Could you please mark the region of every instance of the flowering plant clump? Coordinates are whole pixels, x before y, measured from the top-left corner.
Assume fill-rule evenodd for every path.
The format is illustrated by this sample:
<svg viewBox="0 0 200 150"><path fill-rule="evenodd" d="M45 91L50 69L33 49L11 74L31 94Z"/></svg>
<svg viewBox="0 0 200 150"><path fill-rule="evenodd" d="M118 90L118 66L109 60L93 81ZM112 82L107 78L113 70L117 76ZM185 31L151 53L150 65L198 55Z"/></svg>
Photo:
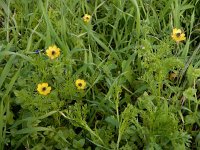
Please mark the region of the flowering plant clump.
<svg viewBox="0 0 200 150"><path fill-rule="evenodd" d="M181 29L174 28L171 36L173 40L175 40L177 42L184 41L186 39L185 35L182 31Z"/></svg>
<svg viewBox="0 0 200 150"><path fill-rule="evenodd" d="M51 87L47 85L49 84L47 83L40 83L39 85L38 83L37 90L39 93L39 94L44 95L48 95L50 93L51 89Z"/></svg>
<svg viewBox="0 0 200 150"><path fill-rule="evenodd" d="M51 46L48 46L50 47L46 50L46 54L50 59L54 59L60 56L60 49L55 45Z"/></svg>
<svg viewBox="0 0 200 150"><path fill-rule="evenodd" d="M86 13L83 17L83 21L86 23L89 23L91 19L91 15L87 14Z"/></svg>
<svg viewBox="0 0 200 150"><path fill-rule="evenodd" d="M85 89L86 85L86 84L85 80L79 79L77 79L75 83L78 90L81 90Z"/></svg>
<svg viewBox="0 0 200 150"><path fill-rule="evenodd" d="M0 29L7 32L0 32L0 137L0 150L7 149L33 149L62 150L67 149L76 150L90 149L121 150L153 149L174 150L200 149L200 63L199 59L200 55L198 51L200 46L198 30L200 26L198 0L186 1L171 1L163 0L151 3L147 0L139 1L95 0L68 1L52 0L47 1L40 0L34 4L30 1L3 1L3 6L8 6L9 13L0 7Z"/></svg>

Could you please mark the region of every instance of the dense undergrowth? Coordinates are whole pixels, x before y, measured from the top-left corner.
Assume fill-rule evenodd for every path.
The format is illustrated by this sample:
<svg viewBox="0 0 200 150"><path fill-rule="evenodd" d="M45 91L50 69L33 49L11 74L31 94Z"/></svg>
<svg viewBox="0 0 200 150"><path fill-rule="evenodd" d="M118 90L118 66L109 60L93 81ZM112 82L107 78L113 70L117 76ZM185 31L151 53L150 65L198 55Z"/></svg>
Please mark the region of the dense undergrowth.
<svg viewBox="0 0 200 150"><path fill-rule="evenodd" d="M200 44L200 4L199 0L78 0L0 0L0 149L20 149L47 150L64 149L74 150L72 149L101 150L105 149L128 150L146 149L151 150L175 150L200 149L200 84L199 80L200 74ZM176 40L182 36L181 41Z"/></svg>

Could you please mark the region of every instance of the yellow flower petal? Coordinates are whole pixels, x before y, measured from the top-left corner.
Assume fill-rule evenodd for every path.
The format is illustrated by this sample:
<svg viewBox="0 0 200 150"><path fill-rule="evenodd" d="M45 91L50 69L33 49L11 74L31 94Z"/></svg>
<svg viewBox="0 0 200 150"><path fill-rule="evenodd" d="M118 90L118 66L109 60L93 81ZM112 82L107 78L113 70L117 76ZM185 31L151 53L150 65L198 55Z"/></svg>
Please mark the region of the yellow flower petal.
<svg viewBox="0 0 200 150"><path fill-rule="evenodd" d="M176 34L179 33L183 32L179 29L177 29Z"/></svg>
<svg viewBox="0 0 200 150"><path fill-rule="evenodd" d="M48 87L48 83L42 83L43 88L44 87Z"/></svg>
<svg viewBox="0 0 200 150"><path fill-rule="evenodd" d="M42 89L40 88L42 88L42 84L38 84L38 88Z"/></svg>
<svg viewBox="0 0 200 150"><path fill-rule="evenodd" d="M50 93L51 89L51 87L47 87L46 92L48 93L46 94Z"/></svg>
<svg viewBox="0 0 200 150"><path fill-rule="evenodd" d="M176 40L174 41L178 42L182 41L186 39L185 35L181 30L181 29L174 28L171 36L173 40Z"/></svg>
<svg viewBox="0 0 200 150"><path fill-rule="evenodd" d="M49 84L47 83L40 83L42 84L38 84L37 90L39 94L46 95L50 93L51 89L51 87L47 85Z"/></svg>
<svg viewBox="0 0 200 150"><path fill-rule="evenodd" d="M89 23L91 19L91 16L87 14L86 13L83 17L83 21L86 23Z"/></svg>
<svg viewBox="0 0 200 150"><path fill-rule="evenodd" d="M85 89L86 85L86 84L85 80L77 79L75 83L78 90Z"/></svg>
<svg viewBox="0 0 200 150"><path fill-rule="evenodd" d="M50 47L46 50L46 54L50 59L54 59L60 56L60 49L55 45L51 46L48 46Z"/></svg>

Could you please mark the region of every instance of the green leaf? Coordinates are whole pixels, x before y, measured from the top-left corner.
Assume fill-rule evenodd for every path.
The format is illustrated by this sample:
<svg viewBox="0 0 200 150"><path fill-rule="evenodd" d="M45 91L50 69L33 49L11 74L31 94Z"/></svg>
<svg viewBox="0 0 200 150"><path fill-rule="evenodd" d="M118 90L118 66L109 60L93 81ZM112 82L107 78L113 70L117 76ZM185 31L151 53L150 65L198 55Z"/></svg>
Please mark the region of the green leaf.
<svg viewBox="0 0 200 150"><path fill-rule="evenodd" d="M196 116L195 118L194 114L189 114L191 115L187 115L185 118L185 124L193 125L196 121Z"/></svg>
<svg viewBox="0 0 200 150"><path fill-rule="evenodd" d="M35 132L44 131L54 131L52 129L44 127L34 127L30 128L24 128L15 132L15 134L30 134Z"/></svg>
<svg viewBox="0 0 200 150"><path fill-rule="evenodd" d="M107 117L106 117L105 121L109 124L117 128L118 128L119 124L117 120L118 119L113 116L109 116Z"/></svg>
<svg viewBox="0 0 200 150"><path fill-rule="evenodd" d="M13 56L11 56L7 63L6 64L6 65L3 70L0 76L0 89L2 87L3 83L8 75L12 66L13 62L15 58L14 54Z"/></svg>
<svg viewBox="0 0 200 150"><path fill-rule="evenodd" d="M197 90L192 88L189 88L183 92L184 97L185 97L190 100L195 101L197 100L195 95L196 95Z"/></svg>
<svg viewBox="0 0 200 150"><path fill-rule="evenodd" d="M200 147L200 131L196 137L195 142L196 143L197 147Z"/></svg>
<svg viewBox="0 0 200 150"><path fill-rule="evenodd" d="M82 148L83 147L85 143L85 139L82 139L78 140L74 139L73 142L73 147L76 148Z"/></svg>

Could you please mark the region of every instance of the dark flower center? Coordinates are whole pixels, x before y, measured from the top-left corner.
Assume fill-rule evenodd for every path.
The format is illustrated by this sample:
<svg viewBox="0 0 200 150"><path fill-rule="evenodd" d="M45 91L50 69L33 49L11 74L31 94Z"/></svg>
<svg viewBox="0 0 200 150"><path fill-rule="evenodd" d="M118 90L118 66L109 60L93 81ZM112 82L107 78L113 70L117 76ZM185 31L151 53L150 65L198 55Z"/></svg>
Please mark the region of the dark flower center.
<svg viewBox="0 0 200 150"><path fill-rule="evenodd" d="M78 87L79 85L81 88L82 84L83 83L78 83Z"/></svg>
<svg viewBox="0 0 200 150"><path fill-rule="evenodd" d="M176 33L176 36L179 37L180 37L181 33Z"/></svg>
<svg viewBox="0 0 200 150"><path fill-rule="evenodd" d="M46 89L46 87L44 87L43 86L42 91L45 91Z"/></svg>
<svg viewBox="0 0 200 150"><path fill-rule="evenodd" d="M56 53L53 49L52 54L52 55L56 55L54 54Z"/></svg>

